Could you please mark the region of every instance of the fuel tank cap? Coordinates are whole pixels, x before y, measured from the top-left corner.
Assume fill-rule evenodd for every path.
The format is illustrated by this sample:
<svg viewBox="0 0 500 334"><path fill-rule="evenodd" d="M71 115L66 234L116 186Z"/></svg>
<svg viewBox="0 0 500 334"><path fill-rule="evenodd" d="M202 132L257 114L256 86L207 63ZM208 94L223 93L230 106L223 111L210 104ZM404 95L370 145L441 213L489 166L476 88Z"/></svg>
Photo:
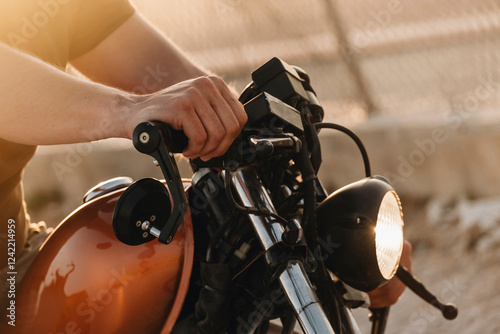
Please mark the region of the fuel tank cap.
<svg viewBox="0 0 500 334"><path fill-rule="evenodd" d="M84 195L83 199L83 203L86 203L92 200L100 197L106 194L116 190L130 186L133 182L133 179L129 177L115 177L117 178L110 179L100 183L93 187Z"/></svg>

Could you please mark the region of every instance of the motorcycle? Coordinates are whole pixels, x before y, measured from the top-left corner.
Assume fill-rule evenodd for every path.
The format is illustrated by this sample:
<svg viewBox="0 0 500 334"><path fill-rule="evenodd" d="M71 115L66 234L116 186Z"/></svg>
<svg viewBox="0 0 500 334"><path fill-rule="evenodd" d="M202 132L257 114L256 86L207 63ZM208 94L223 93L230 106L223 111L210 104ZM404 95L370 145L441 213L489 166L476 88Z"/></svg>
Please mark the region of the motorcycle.
<svg viewBox="0 0 500 334"><path fill-rule="evenodd" d="M158 121L138 124L133 135L133 144L137 150L154 158L154 163L161 168L165 180L146 178L133 182L130 178L120 177L99 184L85 195L83 204L62 222L44 244L18 289L16 333L267 333L274 325L273 318L281 321L280 333L293 333L298 322L304 333L361 333L350 310L364 304L363 293L383 285L396 275L417 294L441 310L446 319L457 317L456 306L442 304L399 263L404 241L402 206L397 193L385 178L371 174L368 156L362 142L353 132L339 125L322 122L324 113L305 71L275 57L252 73L252 81L239 96L249 118L243 130L224 156L206 161L195 159L190 161L194 173L191 180L180 178L174 156L186 146L188 138ZM328 194L316 177L322 161L318 132L326 128L344 132L356 142L365 163L365 178ZM384 333L389 309L372 309L372 333Z"/></svg>

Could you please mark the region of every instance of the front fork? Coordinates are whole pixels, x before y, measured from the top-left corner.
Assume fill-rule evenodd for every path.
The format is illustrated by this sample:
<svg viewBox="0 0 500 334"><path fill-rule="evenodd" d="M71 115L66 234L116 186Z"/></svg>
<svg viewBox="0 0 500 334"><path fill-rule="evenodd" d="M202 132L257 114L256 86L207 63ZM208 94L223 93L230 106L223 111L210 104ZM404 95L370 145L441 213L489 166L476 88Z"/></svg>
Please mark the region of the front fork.
<svg viewBox="0 0 500 334"><path fill-rule="evenodd" d="M335 333L307 275L301 261L295 259L289 261L278 276L278 281L305 333ZM231 179L233 185L243 205L249 207L265 208L276 215L277 213L269 196L253 168L248 167L240 170L233 173ZM269 250L283 241L285 230L281 224L267 216L263 216L252 214L248 214L251 223L265 251Z"/></svg>

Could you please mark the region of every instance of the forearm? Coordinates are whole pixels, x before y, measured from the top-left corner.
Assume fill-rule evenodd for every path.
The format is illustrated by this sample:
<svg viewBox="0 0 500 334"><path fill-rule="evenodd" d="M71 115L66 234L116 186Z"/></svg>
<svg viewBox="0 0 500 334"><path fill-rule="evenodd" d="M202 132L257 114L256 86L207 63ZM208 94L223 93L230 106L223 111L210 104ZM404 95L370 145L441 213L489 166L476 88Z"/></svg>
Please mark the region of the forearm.
<svg viewBox="0 0 500 334"><path fill-rule="evenodd" d="M86 81L67 74L35 58L17 51L0 43L0 116L0 137L14 142L31 145L73 143L112 137L124 136L121 124L125 115L132 96L119 90Z"/></svg>
<svg viewBox="0 0 500 334"><path fill-rule="evenodd" d="M72 143L115 137L131 138L134 127L141 122L154 120L163 122L185 133L188 138L188 146L183 152L186 157L193 158L200 157L206 160L223 154L240 132L247 119L245 111L227 85L218 77L208 76L140 16L135 14L95 48L71 63L92 80L101 84L70 76L32 57L0 45L0 118L0 137L15 142L34 145Z"/></svg>
<svg viewBox="0 0 500 334"><path fill-rule="evenodd" d="M131 138L134 127L141 122L154 120L161 121L179 130L183 130L189 140L188 146L183 153L190 158L200 157L209 159L224 153L239 133L247 119L243 108L223 81L219 77L210 76L184 81L152 94L140 95L127 93L117 89L90 82L67 74L30 56L0 45L0 137L18 143L34 145L71 143L97 140L112 137Z"/></svg>

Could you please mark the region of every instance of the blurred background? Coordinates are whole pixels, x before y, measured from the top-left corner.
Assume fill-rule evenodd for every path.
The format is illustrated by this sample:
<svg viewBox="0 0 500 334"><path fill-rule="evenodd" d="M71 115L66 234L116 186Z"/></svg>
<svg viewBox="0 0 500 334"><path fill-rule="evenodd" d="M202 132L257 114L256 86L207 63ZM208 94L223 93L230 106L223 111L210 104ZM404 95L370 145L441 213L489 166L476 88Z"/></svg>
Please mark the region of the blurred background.
<svg viewBox="0 0 500 334"><path fill-rule="evenodd" d="M374 173L386 176L401 195L405 212L406 236L414 246L414 273L431 288L439 298L459 305L459 317L451 322L443 319L438 312L407 291L400 302L392 308L387 333L499 333L498 311L500 298L500 188L500 1L406 0L308 0L243 1L239 0L195 0L187 2L168 0L133 0L138 10L201 65L222 76L240 90L249 82L251 72L274 56L306 69L326 113L326 120L348 126L359 135L367 147ZM123 175L136 179L148 176L162 177L149 158L134 151L127 140L109 140L102 142L76 145L41 147L27 170L25 179L26 197L32 218L54 226L79 205L85 191L100 181ZM329 192L363 177L363 166L355 145L341 135L323 130L321 136L324 160L320 176ZM368 333L367 310L356 311L364 331ZM184 177L190 175L186 160L180 159Z"/></svg>

